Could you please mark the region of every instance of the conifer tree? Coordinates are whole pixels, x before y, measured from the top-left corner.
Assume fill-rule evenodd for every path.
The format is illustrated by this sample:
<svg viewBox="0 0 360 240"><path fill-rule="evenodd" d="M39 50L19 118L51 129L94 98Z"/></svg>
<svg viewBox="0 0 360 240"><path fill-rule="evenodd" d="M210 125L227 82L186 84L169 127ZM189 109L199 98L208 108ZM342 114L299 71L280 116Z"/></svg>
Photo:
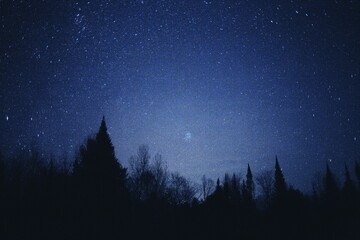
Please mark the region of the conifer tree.
<svg viewBox="0 0 360 240"><path fill-rule="evenodd" d="M126 176L126 169L122 167L116 158L114 148L107 130L105 118L103 117L99 130L95 138L88 138L86 145L80 148L80 161L76 159L74 166L74 175L79 174L87 184L91 184L93 188L104 190L111 188L124 188Z"/></svg>
<svg viewBox="0 0 360 240"><path fill-rule="evenodd" d="M234 173L231 179L231 197L233 201L237 202L239 201L241 196L240 193L240 185L239 187L240 183L239 180L235 173Z"/></svg>
<svg viewBox="0 0 360 240"><path fill-rule="evenodd" d="M225 199L223 187L221 186L219 178L218 178L216 183L216 187L214 192L213 193L210 197L211 201L214 201L216 205L217 204L221 204L223 203Z"/></svg>
<svg viewBox="0 0 360 240"><path fill-rule="evenodd" d="M249 164L248 165L246 177L245 188L244 196L244 200L248 202L252 202L254 197L254 184L253 177Z"/></svg>
<svg viewBox="0 0 360 240"><path fill-rule="evenodd" d="M1 187L4 180L5 170L5 164L1 151L0 152L0 187Z"/></svg>
<svg viewBox="0 0 360 240"><path fill-rule="evenodd" d="M98 162L97 166L99 170L103 176L108 176L114 180L121 181L125 181L125 170L120 164L116 158L115 155L114 147L112 143L109 135L107 131L107 127L106 125L105 118L103 117L99 131L96 135L97 153L97 162Z"/></svg>
<svg viewBox="0 0 360 240"><path fill-rule="evenodd" d="M218 178L216 183L216 187L215 191L221 191L222 190L221 187L219 178Z"/></svg>
<svg viewBox="0 0 360 240"><path fill-rule="evenodd" d="M351 179L349 171L347 166L345 163L345 180L343 190L345 193L346 194L351 194L353 193L355 189L352 179Z"/></svg>
<svg viewBox="0 0 360 240"><path fill-rule="evenodd" d="M360 192L360 166L358 162L356 160L355 165L355 172L357 177L358 183L358 187Z"/></svg>
<svg viewBox="0 0 360 240"><path fill-rule="evenodd" d="M278 160L277 155L276 158L275 168L274 185L274 197L277 198L283 198L287 190L287 186L280 166Z"/></svg>
<svg viewBox="0 0 360 240"><path fill-rule="evenodd" d="M325 183L325 196L328 198L332 198L336 196L338 192L338 187L335 180L334 176L330 169L328 163L326 168Z"/></svg>
<svg viewBox="0 0 360 240"><path fill-rule="evenodd" d="M228 174L226 173L224 177L223 186L223 191L224 197L227 201L230 197L230 178Z"/></svg>
<svg viewBox="0 0 360 240"><path fill-rule="evenodd" d="M355 200L356 196L356 191L355 186L350 176L350 174L346 164L345 165L345 180L344 185L342 190L343 192L343 200L345 200L347 205L352 206Z"/></svg>
<svg viewBox="0 0 360 240"><path fill-rule="evenodd" d="M242 180L241 187L241 192L242 200L245 201L246 201L247 197L247 191L246 184L245 180Z"/></svg>
<svg viewBox="0 0 360 240"><path fill-rule="evenodd" d="M77 152L75 158L74 162L72 166L72 174L78 176L80 171L81 171L80 160L80 152Z"/></svg>

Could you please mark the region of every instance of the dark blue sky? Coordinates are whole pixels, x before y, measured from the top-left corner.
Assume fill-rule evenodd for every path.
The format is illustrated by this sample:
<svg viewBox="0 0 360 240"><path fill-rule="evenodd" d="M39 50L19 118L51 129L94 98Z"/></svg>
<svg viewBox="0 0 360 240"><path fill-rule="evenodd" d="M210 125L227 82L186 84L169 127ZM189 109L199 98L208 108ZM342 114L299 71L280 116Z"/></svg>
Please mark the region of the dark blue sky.
<svg viewBox="0 0 360 240"><path fill-rule="evenodd" d="M97 131L101 118L105 115L118 158L124 165L140 144L148 144L152 152L160 152L170 168L198 181L203 174L215 178L226 172L244 172L246 164L250 163L254 172L273 168L276 153L288 182L302 189L308 188L315 171L322 171L327 161L337 174L342 174L344 161L350 164L360 159L360 27L360 1L174 1L6 1L1 1L0 76L0 130L2 135L0 148L7 154L35 143L49 153L61 154L66 151L71 156L88 135Z"/></svg>

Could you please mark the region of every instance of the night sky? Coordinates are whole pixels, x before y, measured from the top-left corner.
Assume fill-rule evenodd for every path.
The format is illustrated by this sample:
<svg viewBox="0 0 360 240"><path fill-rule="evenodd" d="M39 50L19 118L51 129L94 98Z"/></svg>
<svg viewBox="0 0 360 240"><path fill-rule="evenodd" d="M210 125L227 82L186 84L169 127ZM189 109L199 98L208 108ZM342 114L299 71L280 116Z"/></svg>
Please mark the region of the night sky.
<svg viewBox="0 0 360 240"><path fill-rule="evenodd" d="M161 153L171 171L177 171L197 182L203 174L213 178L220 177L226 172L244 172L248 162L255 173L263 169L273 169L276 154L288 182L301 189L309 189L315 172L324 170L327 162L340 177L345 162L351 165L360 157L360 1L339 0L317 1L198 1L194 0L144 1L18 1L1 0L0 75L0 148L6 156L35 143L48 154L60 155L67 153L70 158L87 137L98 130L103 115L105 115L117 156L121 163L126 166L129 157L136 152L139 144L148 144L152 154Z"/></svg>

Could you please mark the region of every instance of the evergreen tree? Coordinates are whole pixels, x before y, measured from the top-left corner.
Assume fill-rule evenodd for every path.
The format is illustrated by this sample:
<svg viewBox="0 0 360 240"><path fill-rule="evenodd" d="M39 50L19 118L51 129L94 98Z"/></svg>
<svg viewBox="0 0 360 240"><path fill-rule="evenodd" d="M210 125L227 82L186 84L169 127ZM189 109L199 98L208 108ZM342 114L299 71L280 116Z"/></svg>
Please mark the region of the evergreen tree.
<svg viewBox="0 0 360 240"><path fill-rule="evenodd" d="M85 145L81 146L79 151L80 153L80 159L77 165L79 171L74 173L79 173L82 177L93 176L97 175L97 154L96 155L97 145L95 139L89 137Z"/></svg>
<svg viewBox="0 0 360 240"><path fill-rule="evenodd" d="M89 234L97 238L104 237L104 234L110 233L109 228L116 229L112 227L114 223L113 219L118 219L123 222L129 215L128 209L129 197L128 193L125 187L126 169L121 166L115 156L114 148L107 130L105 119L103 118L98 132L95 137L88 139L85 145L80 148L80 152L79 161L75 162L73 170L75 190L74 194L75 202L75 208L79 213L80 220L89 230Z"/></svg>
<svg viewBox="0 0 360 240"><path fill-rule="evenodd" d="M80 152L81 151L77 152L76 153L76 154L74 162L72 168L72 174L76 176L78 176L80 171L81 171L80 160L81 162Z"/></svg>
<svg viewBox="0 0 360 240"><path fill-rule="evenodd" d="M224 197L227 201L230 197L230 179L229 174L226 173L224 177L223 186L223 191Z"/></svg>
<svg viewBox="0 0 360 240"><path fill-rule="evenodd" d="M242 180L241 187L241 192L242 200L245 201L246 201L247 197L247 189L245 180Z"/></svg>
<svg viewBox="0 0 360 240"><path fill-rule="evenodd" d="M248 165L246 177L246 181L244 186L244 190L243 194L245 202L249 203L253 201L254 197L254 184L253 177L249 164Z"/></svg>
<svg viewBox="0 0 360 240"><path fill-rule="evenodd" d="M95 138L89 138L86 144L80 148L80 155L76 160L74 164L73 175L79 175L82 179L84 184L93 191L108 192L118 191L119 189L124 190L125 186L126 173L126 169L122 167L116 158L114 148L107 130L105 119L103 116L100 128Z"/></svg>
<svg viewBox="0 0 360 240"><path fill-rule="evenodd" d="M358 187L360 192L360 166L358 162L356 160L355 165L355 172L357 177L358 183Z"/></svg>
<svg viewBox="0 0 360 240"><path fill-rule="evenodd" d="M240 184L239 179L236 175L235 173L234 173L231 179L231 197L234 202L239 202L240 200Z"/></svg>
<svg viewBox="0 0 360 240"><path fill-rule="evenodd" d="M216 184L216 189L214 190L218 192L222 190L220 183L220 181L218 177Z"/></svg>
<svg viewBox="0 0 360 240"><path fill-rule="evenodd" d="M337 195L338 191L338 187L335 180L334 176L330 169L328 163L326 168L325 183L325 196L328 198L333 198Z"/></svg>
<svg viewBox="0 0 360 240"><path fill-rule="evenodd" d="M276 157L275 169L274 184L274 197L278 199L281 198L283 198L287 190L287 186L280 166L278 160L277 155Z"/></svg>
<svg viewBox="0 0 360 240"><path fill-rule="evenodd" d="M3 192L3 185L5 178L5 164L1 151L0 152L0 203L2 206ZM0 208L1 210L1 206Z"/></svg>
<svg viewBox="0 0 360 240"><path fill-rule="evenodd" d="M346 163L345 165L345 180L344 185L342 190L343 194L343 200L345 201L345 205L346 205L351 208L354 204L356 200L356 191L355 186L351 178Z"/></svg>
<svg viewBox="0 0 360 240"><path fill-rule="evenodd" d="M4 180L5 170L5 164L1 151L0 152L0 187L1 187Z"/></svg>
<svg viewBox="0 0 360 240"><path fill-rule="evenodd" d="M347 166L345 163L345 180L343 188L344 193L347 194L354 194L352 193L356 190L355 189L352 179L351 179L349 171Z"/></svg>
<svg viewBox="0 0 360 240"><path fill-rule="evenodd" d="M115 155L114 147L112 143L109 135L107 131L107 127L106 125L105 118L103 117L99 131L96 135L96 139L97 149L96 153L97 168L99 172L103 177L107 177L110 179L119 183L124 183L126 175L126 169L122 168L122 167L116 158Z"/></svg>
<svg viewBox="0 0 360 240"><path fill-rule="evenodd" d="M210 202L214 203L214 204L219 206L223 204L225 200L225 197L223 187L221 186L219 178L218 177L216 184L215 191L209 196L207 200Z"/></svg>

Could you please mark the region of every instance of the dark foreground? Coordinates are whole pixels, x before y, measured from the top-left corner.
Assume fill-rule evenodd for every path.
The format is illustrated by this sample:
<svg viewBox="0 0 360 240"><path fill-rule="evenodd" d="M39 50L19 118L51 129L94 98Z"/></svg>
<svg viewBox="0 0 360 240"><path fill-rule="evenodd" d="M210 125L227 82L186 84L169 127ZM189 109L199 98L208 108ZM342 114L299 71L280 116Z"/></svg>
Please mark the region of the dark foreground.
<svg viewBox="0 0 360 240"><path fill-rule="evenodd" d="M360 239L360 168L357 163L354 168L357 181L353 180L346 166L345 183L337 184L329 166L311 195L306 195L287 185L277 159L274 172L258 176L254 179L249 165L246 176L243 180L237 175L225 175L224 179L214 184L212 180L204 178L201 186L196 186L178 174L167 171L160 155L156 155L152 162L146 146L141 146L137 154L130 159L130 169L124 169L116 159L104 119L99 132L81 147L74 162L69 165L69 161L58 162L48 159L35 150L28 150L7 158L0 157L0 239ZM254 194L255 180L261 191L255 198Z"/></svg>

